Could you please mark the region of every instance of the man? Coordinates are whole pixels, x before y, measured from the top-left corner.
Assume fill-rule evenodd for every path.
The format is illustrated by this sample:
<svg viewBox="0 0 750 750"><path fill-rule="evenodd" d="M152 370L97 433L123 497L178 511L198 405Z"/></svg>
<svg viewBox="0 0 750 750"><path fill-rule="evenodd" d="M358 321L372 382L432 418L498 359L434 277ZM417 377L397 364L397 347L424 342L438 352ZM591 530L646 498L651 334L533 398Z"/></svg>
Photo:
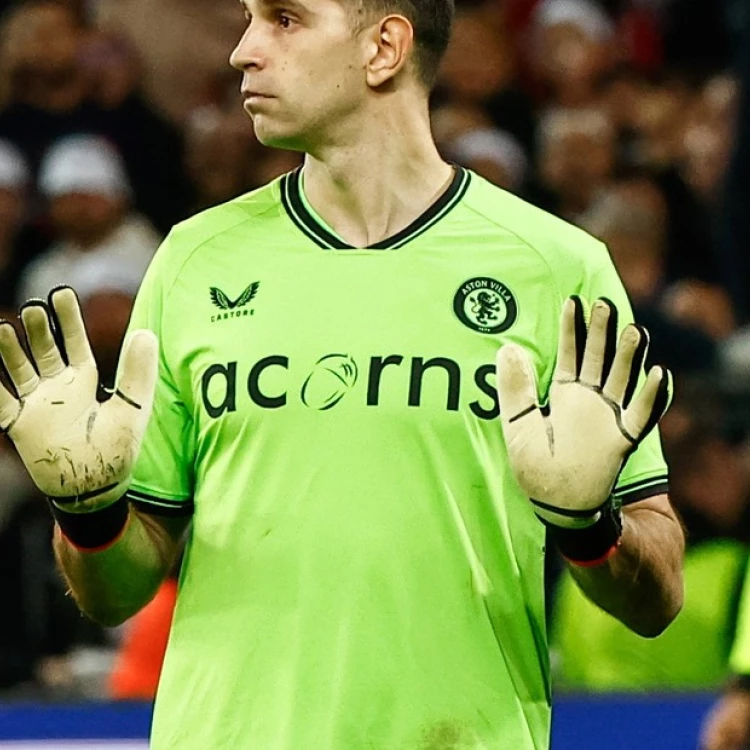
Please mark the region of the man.
<svg viewBox="0 0 750 750"><path fill-rule="evenodd" d="M245 0L248 27L231 61L243 75L243 98L261 143L306 152L305 168L177 227L157 254L137 298L116 392L105 405L94 404L95 374L74 294L66 287L21 310L36 370L8 325L0 325L0 352L22 400L0 391L0 417L59 522L55 545L61 567L81 608L99 622L118 624L143 607L165 578L184 532L190 527L172 631L156 702L152 748L302 750L479 748L537 750L549 744L550 698L541 583L546 523L587 595L645 636L661 633L680 608L682 533L666 498L666 472L654 426L667 406L668 373L656 367L636 390L646 344L644 332L629 324L616 342L616 311L628 318L627 300L603 246L581 232L440 159L429 134L428 92L449 36L451 1L341 3L336 0ZM576 294L595 300L588 335L584 305ZM153 416L146 425L155 381ZM537 388L550 402L539 407Z"/></svg>
<svg viewBox="0 0 750 750"><path fill-rule="evenodd" d="M19 296L21 301L46 295L53 286L63 283L71 283L71 279L86 272L77 268L91 263L93 258L116 265L132 276L142 278L162 238L149 221L132 207L133 192L119 154L106 140L98 136L80 134L62 139L53 146L43 160L40 173L39 188L47 203L49 222L55 231L56 241L24 270L19 283Z"/></svg>
<svg viewBox="0 0 750 750"><path fill-rule="evenodd" d="M704 718L699 746L701 750L745 750L750 744L750 601L748 597L750 590L748 585L750 570L746 570L736 623L736 628L729 658L729 665L732 675L719 699Z"/></svg>

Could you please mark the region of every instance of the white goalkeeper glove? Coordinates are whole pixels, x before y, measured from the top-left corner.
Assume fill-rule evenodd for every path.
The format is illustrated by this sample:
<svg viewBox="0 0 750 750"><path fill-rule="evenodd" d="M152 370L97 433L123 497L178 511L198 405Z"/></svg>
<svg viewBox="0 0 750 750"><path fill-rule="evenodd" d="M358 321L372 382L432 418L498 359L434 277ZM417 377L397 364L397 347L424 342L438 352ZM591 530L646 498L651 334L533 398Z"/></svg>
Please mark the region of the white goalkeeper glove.
<svg viewBox="0 0 750 750"><path fill-rule="evenodd" d="M0 322L0 355L17 397L0 385L0 428L10 436L35 485L54 503L72 512L94 510L114 502L126 491L150 414L156 382L158 347L155 334L144 330L131 333L123 347L120 376L113 396L103 404L97 401L98 374L85 329L78 300L73 289L63 287L53 291L47 304L33 301L22 308L21 316L31 356L26 355L11 323Z"/></svg>
<svg viewBox="0 0 750 750"><path fill-rule="evenodd" d="M497 384L503 429L509 461L517 482L534 504L537 515L554 526L573 529L594 525L610 502L613 487L627 457L656 425L669 406L671 386L670 371L658 366L651 369L639 394L633 398L648 346L648 336L644 328L631 324L625 327L617 344L617 313L611 302L600 298L593 304L588 332L583 304L580 298L572 297L565 301L562 311L557 362L547 405L539 405L536 375L527 351L516 344L506 344L497 354Z"/></svg>

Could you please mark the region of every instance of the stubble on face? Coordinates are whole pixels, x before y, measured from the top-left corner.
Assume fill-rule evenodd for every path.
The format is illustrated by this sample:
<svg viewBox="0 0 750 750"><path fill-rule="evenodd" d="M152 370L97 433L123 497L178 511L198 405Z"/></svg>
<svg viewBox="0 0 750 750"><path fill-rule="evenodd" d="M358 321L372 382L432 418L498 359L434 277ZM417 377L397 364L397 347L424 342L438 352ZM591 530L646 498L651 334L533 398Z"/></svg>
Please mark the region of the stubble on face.
<svg viewBox="0 0 750 750"><path fill-rule="evenodd" d="M268 95L245 99L244 108L253 121L256 135L263 145L301 151L310 150L345 118L350 117L362 104L366 87L364 75L358 62L362 54L361 40L354 24L362 15L338 0L295 0L291 4L280 0L245 0L244 5L248 13L256 12L253 23L258 23L256 38L247 40L248 47L261 63L245 67L242 89Z"/></svg>

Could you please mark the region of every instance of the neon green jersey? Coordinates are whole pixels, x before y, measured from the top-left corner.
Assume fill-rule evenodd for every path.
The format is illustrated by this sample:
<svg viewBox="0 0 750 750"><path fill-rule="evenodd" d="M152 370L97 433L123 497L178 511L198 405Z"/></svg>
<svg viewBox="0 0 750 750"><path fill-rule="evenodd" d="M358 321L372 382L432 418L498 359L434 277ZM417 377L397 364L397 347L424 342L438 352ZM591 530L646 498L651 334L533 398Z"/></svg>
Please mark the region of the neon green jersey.
<svg viewBox="0 0 750 750"><path fill-rule="evenodd" d="M739 605L735 632L729 660L729 666L732 672L736 675L746 676L750 675L750 564L745 569L741 595Z"/></svg>
<svg viewBox="0 0 750 750"><path fill-rule="evenodd" d="M137 300L131 327L150 327L161 341L161 373L155 405L130 498L153 513L193 513L174 621L155 709L152 743L154 750L426 750L435 748L539 750L548 746L551 702L543 601L544 531L508 468L494 387L494 355L503 341L516 341L531 350L544 391L552 378L561 305L566 295L607 296L619 306L623 324L632 314L605 248L588 235L459 169L449 191L408 229L370 249L351 249L317 219L302 197L300 171L177 226L157 254ZM665 491L666 471L656 433L630 459L618 484L625 501Z"/></svg>

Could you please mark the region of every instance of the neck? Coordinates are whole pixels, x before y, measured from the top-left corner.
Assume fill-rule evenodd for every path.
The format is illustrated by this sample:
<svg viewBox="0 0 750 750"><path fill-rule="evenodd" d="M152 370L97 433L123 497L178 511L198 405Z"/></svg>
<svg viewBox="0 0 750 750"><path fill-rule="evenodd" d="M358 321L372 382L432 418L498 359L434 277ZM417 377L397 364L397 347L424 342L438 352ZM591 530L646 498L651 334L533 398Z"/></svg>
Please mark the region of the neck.
<svg viewBox="0 0 750 750"><path fill-rule="evenodd" d="M403 98L402 102L380 102L380 111L367 113L348 125L349 137L343 136L335 138L336 143L306 155L304 170L304 184L306 197L315 210L341 238L354 247L366 247L394 235L406 227L430 206L450 184L454 169L439 156L430 131L427 103L416 111L413 99Z"/></svg>

